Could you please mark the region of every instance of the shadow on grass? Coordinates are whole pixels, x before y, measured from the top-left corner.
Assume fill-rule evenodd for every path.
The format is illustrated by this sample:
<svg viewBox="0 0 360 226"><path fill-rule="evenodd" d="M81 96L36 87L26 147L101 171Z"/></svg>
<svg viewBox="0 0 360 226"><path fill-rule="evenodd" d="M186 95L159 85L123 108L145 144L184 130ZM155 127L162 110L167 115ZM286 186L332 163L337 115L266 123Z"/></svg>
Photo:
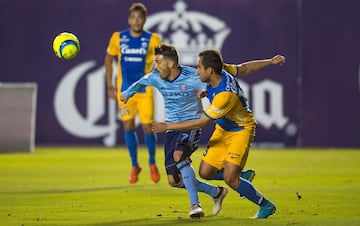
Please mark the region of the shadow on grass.
<svg viewBox="0 0 360 226"><path fill-rule="evenodd" d="M0 192L0 194L55 194L68 193L87 192L101 191L120 190L124 190L137 188L146 187L148 186L145 186L125 185L127 186L115 186L99 187L79 188L61 188L63 189L56 188L52 190L48 190L38 191L35 190L31 191L32 190L24 191L12 191Z"/></svg>
<svg viewBox="0 0 360 226"><path fill-rule="evenodd" d="M167 225L171 226L197 225L211 226L228 225L258 225L259 222L256 222L257 220L244 219L224 217L220 217L210 216L199 219L183 218L172 219L166 218L161 218L161 215L159 218L149 219L150 218L126 220L115 222L100 223L92 224L85 224L88 226L117 226L121 225L128 226L154 226L152 225L161 226L167 226ZM81 225L84 226L86 225Z"/></svg>

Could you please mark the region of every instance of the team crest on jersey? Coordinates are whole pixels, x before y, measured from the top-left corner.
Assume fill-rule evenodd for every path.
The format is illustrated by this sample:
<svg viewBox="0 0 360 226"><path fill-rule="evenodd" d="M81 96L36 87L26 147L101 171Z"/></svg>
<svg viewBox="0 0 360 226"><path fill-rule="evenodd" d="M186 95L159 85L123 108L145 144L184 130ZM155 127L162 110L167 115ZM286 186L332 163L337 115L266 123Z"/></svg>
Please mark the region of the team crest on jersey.
<svg viewBox="0 0 360 226"><path fill-rule="evenodd" d="M129 38L125 35L121 35L120 40L120 42L128 42L129 40Z"/></svg>
<svg viewBox="0 0 360 226"><path fill-rule="evenodd" d="M182 84L181 83L180 88L182 91L186 91L187 87L187 85L186 84Z"/></svg>
<svg viewBox="0 0 360 226"><path fill-rule="evenodd" d="M141 46L142 44L142 48L146 48L147 50L148 46L148 42L146 41L144 42L142 42Z"/></svg>

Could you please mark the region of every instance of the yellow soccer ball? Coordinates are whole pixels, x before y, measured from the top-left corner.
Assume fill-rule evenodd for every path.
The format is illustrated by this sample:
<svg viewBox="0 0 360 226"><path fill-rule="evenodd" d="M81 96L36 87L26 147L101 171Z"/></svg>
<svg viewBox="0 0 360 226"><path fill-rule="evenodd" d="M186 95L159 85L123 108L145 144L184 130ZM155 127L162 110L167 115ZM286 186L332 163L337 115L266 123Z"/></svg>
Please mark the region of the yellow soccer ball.
<svg viewBox="0 0 360 226"><path fill-rule="evenodd" d="M80 50L80 44L79 40L74 34L67 32L63 32L56 36L53 42L53 49L54 51L56 56L62 59L66 60L70 60L77 56Z"/></svg>

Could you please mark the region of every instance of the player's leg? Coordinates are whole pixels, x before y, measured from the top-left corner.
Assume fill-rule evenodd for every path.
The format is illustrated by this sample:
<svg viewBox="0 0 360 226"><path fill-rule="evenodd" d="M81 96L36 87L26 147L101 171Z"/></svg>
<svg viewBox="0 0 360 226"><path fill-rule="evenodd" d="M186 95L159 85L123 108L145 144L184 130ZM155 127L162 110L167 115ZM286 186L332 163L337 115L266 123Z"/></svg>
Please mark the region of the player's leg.
<svg viewBox="0 0 360 226"><path fill-rule="evenodd" d="M155 156L156 152L156 135L152 131L152 124L154 120L154 99L151 91L146 93L138 94L139 98L137 102L137 107L138 113L142 126L144 133L144 140L148 150L149 156L149 162L150 174L151 178L154 183L158 183L160 179L160 174L156 165L156 160Z"/></svg>
<svg viewBox="0 0 360 226"><path fill-rule="evenodd" d="M246 131L241 131L230 134L230 133L224 136L224 139L228 141L229 144L226 151L227 155L225 160L224 173L224 179L227 184L241 195L260 207L257 213L253 218L266 218L271 215L275 213L276 209L275 205L265 197L253 186L251 182L240 177L241 172L246 162L250 146L254 137L252 130L248 131L244 130ZM233 134L237 133L237 135Z"/></svg>
<svg viewBox="0 0 360 226"><path fill-rule="evenodd" d="M184 183L188 191L191 200L192 200L191 195L197 197L197 192L202 192L207 194L214 199L213 215L217 215L221 209L223 200L227 194L227 189L223 187L216 186L202 181L198 179L195 175L193 167L191 166L191 162L190 157L194 151L198 148L198 144L200 137L200 130L194 130L190 131L182 131L176 146L176 150L174 153L174 158L178 168L181 172ZM195 199L191 202L194 203Z"/></svg>
<svg viewBox="0 0 360 226"><path fill-rule="evenodd" d="M203 170L200 172L202 176L201 177L208 180L224 180L223 171L224 173L224 169L222 166L219 170L215 168L208 168L204 166L199 168ZM215 130L209 141L208 147L209 146L211 146L211 148L225 149L226 147L227 146L223 146L222 139L223 139L222 134L221 134L216 131ZM252 181L255 176L255 172L253 169L249 169L241 172L240 177L247 180ZM220 166L224 162L221 161L214 163ZM218 156L214 156L214 160L208 160L211 161L216 161L217 158L218 160ZM206 150L205 155L207 155L207 151Z"/></svg>
<svg viewBox="0 0 360 226"><path fill-rule="evenodd" d="M252 202L260 207L259 210L253 218L266 218L271 215L275 213L276 209L275 205L263 195L260 191L256 189L250 181L243 179L239 177L241 170L239 166L232 163L226 163L224 172L225 182L242 196L243 196Z"/></svg>
<svg viewBox="0 0 360 226"><path fill-rule="evenodd" d="M181 132L174 131L166 132L165 139L165 164L169 182L170 186L182 188L186 188L187 191L190 198L191 209L189 213L190 217L203 217L204 213L200 206L199 200L194 182L194 173L190 171L190 161L182 161L183 152L180 149L186 144L184 139L189 139L189 133L184 134ZM181 148L178 147L180 143Z"/></svg>
<svg viewBox="0 0 360 226"><path fill-rule="evenodd" d="M126 145L131 159L131 163L132 167L129 179L129 183L133 184L137 182L138 180L138 176L141 171L141 168L138 162L137 152L138 140L137 133L136 135L135 128L136 103L134 99L130 99L126 104L119 102L119 108L124 131L124 136Z"/></svg>

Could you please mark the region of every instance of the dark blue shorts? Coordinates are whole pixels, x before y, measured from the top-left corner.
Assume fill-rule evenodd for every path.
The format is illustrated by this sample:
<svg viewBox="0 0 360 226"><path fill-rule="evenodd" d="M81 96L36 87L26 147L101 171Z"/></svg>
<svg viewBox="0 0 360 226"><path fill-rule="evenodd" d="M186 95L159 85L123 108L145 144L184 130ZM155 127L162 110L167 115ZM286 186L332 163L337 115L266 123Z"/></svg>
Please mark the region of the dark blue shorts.
<svg viewBox="0 0 360 226"><path fill-rule="evenodd" d="M197 130L181 131L170 131L166 133L165 140L164 148L165 154L165 165L166 171L168 175L178 174L179 172L176 167L176 163L174 159L174 154L175 150L179 150L183 151L182 159L189 158L194 151L198 148L198 144L200 137L201 129Z"/></svg>

